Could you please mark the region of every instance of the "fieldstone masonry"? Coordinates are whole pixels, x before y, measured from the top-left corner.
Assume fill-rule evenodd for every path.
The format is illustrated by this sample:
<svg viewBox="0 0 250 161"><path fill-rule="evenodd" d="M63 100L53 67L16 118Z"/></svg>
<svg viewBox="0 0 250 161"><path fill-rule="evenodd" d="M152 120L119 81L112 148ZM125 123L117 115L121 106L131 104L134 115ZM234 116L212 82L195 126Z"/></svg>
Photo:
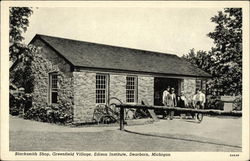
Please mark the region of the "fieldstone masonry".
<svg viewBox="0 0 250 161"><path fill-rule="evenodd" d="M126 102L126 77L125 75L121 75L111 74L110 77L110 98L113 97L115 97L119 99L124 103Z"/></svg>
<svg viewBox="0 0 250 161"><path fill-rule="evenodd" d="M94 72L82 71L78 72L73 72L74 82L74 122L76 123L80 123L93 122L93 113L96 106L95 99L96 99L95 92L96 91L95 80L96 73ZM109 76L109 97L115 97L119 99L124 103L126 103L126 74L116 74L110 73ZM153 88L154 82L154 78L152 77L142 76L138 76L138 103L141 103L141 98L147 99L150 104L153 105L154 87Z"/></svg>
<svg viewBox="0 0 250 161"><path fill-rule="evenodd" d="M141 100L144 99L146 99L150 105L153 105L154 103L154 77L146 76L138 76L138 103L141 104Z"/></svg>
<svg viewBox="0 0 250 161"><path fill-rule="evenodd" d="M58 105L63 105L63 110L67 113L72 114L73 110L73 103L74 105L73 98L74 95L73 90L73 76L71 71L70 70L70 66L65 60L60 57L51 49L41 41L37 40L33 43L40 49L37 54L36 54L32 63L33 73L35 77L34 84L34 90L32 94L32 106L35 107L40 108L44 108L51 104L48 102L49 90L49 73L53 72L57 72L58 74Z"/></svg>
<svg viewBox="0 0 250 161"><path fill-rule="evenodd" d="M93 114L95 107L96 103L95 102L96 95L95 97L96 81L96 73L90 72L80 71L82 72L73 72L74 78L74 94L75 92L74 99L74 122L93 122Z"/></svg>
<svg viewBox="0 0 250 161"><path fill-rule="evenodd" d="M195 95L196 89L196 80L194 79L184 79L184 84L183 82L184 88L184 93L188 100L191 101L194 95Z"/></svg>

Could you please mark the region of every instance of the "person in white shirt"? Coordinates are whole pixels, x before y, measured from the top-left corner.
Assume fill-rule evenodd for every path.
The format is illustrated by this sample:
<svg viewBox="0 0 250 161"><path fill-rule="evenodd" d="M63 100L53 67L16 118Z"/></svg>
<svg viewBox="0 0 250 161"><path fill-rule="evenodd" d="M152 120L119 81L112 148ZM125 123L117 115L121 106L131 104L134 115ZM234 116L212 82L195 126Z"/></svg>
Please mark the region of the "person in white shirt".
<svg viewBox="0 0 250 161"><path fill-rule="evenodd" d="M199 90L201 89L197 89L197 93L198 94L194 95L193 99L194 107L198 109L204 109L204 105L206 101L205 94L201 92L203 91Z"/></svg>
<svg viewBox="0 0 250 161"><path fill-rule="evenodd" d="M177 106L177 102L176 98L175 89L173 88L171 88L170 99L169 103L170 101L169 106L172 107L176 107ZM174 116L174 110L170 110L169 113L168 118L169 116L170 120L172 120Z"/></svg>
<svg viewBox="0 0 250 161"><path fill-rule="evenodd" d="M170 93L170 88L169 85L166 89L166 90L163 91L162 99L162 103L166 106L168 106L169 102L168 100L168 96Z"/></svg>
<svg viewBox="0 0 250 161"><path fill-rule="evenodd" d="M169 107L170 95L170 89L169 85L166 89L166 90L163 91L162 102L164 105L165 106ZM167 113L166 109L163 113L163 117L164 119L167 115Z"/></svg>

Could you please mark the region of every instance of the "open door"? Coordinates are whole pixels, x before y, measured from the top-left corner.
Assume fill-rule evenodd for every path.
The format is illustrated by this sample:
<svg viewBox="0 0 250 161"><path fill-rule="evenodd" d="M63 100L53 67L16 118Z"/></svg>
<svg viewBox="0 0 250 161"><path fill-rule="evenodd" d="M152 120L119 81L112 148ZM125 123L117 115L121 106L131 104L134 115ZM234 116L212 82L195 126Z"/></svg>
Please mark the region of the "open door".
<svg viewBox="0 0 250 161"><path fill-rule="evenodd" d="M162 103L162 99L163 91L169 86L171 87L169 88L174 88L177 96L178 95L180 94L181 84L181 79L173 78L156 77L154 79L154 105L158 105L160 106L164 105Z"/></svg>

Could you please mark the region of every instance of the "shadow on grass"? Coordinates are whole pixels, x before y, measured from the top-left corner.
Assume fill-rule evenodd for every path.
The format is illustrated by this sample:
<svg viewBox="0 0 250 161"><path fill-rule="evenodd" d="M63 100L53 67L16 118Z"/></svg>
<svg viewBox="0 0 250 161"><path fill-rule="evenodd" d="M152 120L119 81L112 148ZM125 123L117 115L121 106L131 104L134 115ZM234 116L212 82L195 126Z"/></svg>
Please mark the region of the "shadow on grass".
<svg viewBox="0 0 250 161"><path fill-rule="evenodd" d="M201 122L196 121L198 120L185 120L185 122L195 123L196 124L200 124Z"/></svg>
<svg viewBox="0 0 250 161"><path fill-rule="evenodd" d="M171 139L176 140L189 141L199 143L209 144L223 146L238 148L242 148L241 146L231 145L220 143L216 143L208 141L204 141L192 139L185 138L181 138L169 136L164 136L152 134L148 134L144 133L135 132L127 130L123 130L126 132L133 134L141 135L145 136L149 136L161 138Z"/></svg>

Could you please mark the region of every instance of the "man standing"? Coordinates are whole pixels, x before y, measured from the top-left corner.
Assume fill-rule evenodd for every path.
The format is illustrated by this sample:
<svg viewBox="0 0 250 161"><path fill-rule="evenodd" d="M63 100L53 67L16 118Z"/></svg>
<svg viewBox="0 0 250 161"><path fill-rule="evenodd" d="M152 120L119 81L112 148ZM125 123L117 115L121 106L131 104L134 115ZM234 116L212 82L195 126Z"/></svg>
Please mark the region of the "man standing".
<svg viewBox="0 0 250 161"><path fill-rule="evenodd" d="M166 90L163 91L162 99L162 103L166 106L168 105L168 97L167 97L170 93L170 89L169 85L166 89Z"/></svg>
<svg viewBox="0 0 250 161"><path fill-rule="evenodd" d="M170 102L169 105L171 107L176 107L177 106L177 102L176 97L175 90L176 89L172 88L171 89L170 97L171 95L170 99L171 98L169 102ZM170 115L169 113L170 117L170 120L172 120L174 116L174 110L170 110Z"/></svg>
<svg viewBox="0 0 250 161"><path fill-rule="evenodd" d="M204 109L204 105L206 101L205 94L203 93L202 92L200 89L197 89L197 93L198 94L194 95L193 99L194 103L194 107L198 109Z"/></svg>
<svg viewBox="0 0 250 161"><path fill-rule="evenodd" d="M164 105L165 106L169 107L169 102L171 98L170 95L170 89L169 85L166 89L166 90L163 91L162 102ZM163 118L166 117L167 113L167 111L164 111L163 114Z"/></svg>

